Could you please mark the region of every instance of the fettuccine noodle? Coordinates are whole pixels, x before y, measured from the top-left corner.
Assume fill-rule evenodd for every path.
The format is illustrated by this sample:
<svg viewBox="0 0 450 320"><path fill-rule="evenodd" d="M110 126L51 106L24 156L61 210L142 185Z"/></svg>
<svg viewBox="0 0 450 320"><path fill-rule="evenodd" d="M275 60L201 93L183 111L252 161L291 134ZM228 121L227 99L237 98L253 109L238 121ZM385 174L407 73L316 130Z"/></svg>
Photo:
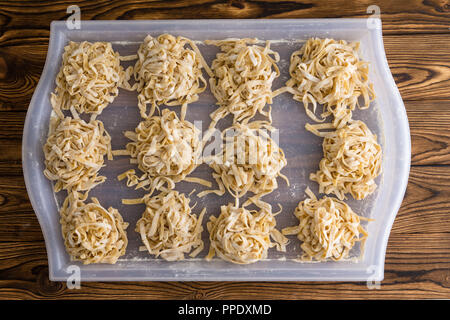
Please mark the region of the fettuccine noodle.
<svg viewBox="0 0 450 320"><path fill-rule="evenodd" d="M309 197L305 200L300 202L294 212L299 221L299 225L294 227L289 227L282 230L284 235L296 234L299 240L302 241L301 247L303 254L300 259L306 261L316 260L323 261L330 259L336 261L348 258L350 250L353 248L356 242L361 241L361 252L368 234L360 223L360 219L371 221L371 220L357 215L347 204L340 200L326 196L319 200L315 196L308 187L306 192Z"/></svg>
<svg viewBox="0 0 450 320"><path fill-rule="evenodd" d="M104 156L107 155L109 160L112 160L111 145L111 138L104 128L103 123L98 120L92 120L88 123L76 116L75 118L67 117L61 119L55 116L51 116L49 134L46 143L44 146L45 166L44 175L50 180L56 181L53 191L58 192L63 189L70 191L88 191L97 185L105 181L106 177L97 175L104 163Z"/></svg>
<svg viewBox="0 0 450 320"><path fill-rule="evenodd" d="M337 41L329 39L310 38L301 49L293 53L291 57L290 72L291 78L286 84L294 95L294 99L302 102L309 117L318 122L324 121L324 117L331 115L335 116L333 122L336 127L341 127L351 118L352 112L357 105L361 110L369 107L370 103L375 97L373 86L369 81L369 62L361 61L358 53L360 42L347 43L343 40ZM324 110L320 119L315 116L317 103L323 104ZM364 104L360 105L358 99L361 95L364 99ZM312 110L308 107L312 103Z"/></svg>
<svg viewBox="0 0 450 320"><path fill-rule="evenodd" d="M107 210L101 206L98 200L93 197L91 203L86 204L71 193L70 192L60 211L60 221L62 228L62 233L67 252L70 256L72 261L81 261L85 264L96 263L105 263L114 264L120 256L124 255L128 242L125 230L128 226L128 223L124 222L118 210L111 207Z"/></svg>
<svg viewBox="0 0 450 320"><path fill-rule="evenodd" d="M194 102L198 100L198 95L206 89L207 83L202 74L202 67L206 70L209 75L213 75L197 47L191 40L183 37L175 37L166 33L155 38L149 35L145 38L143 43L138 50L138 60L134 68L134 76L137 82L138 98L138 104L142 118L146 118L152 116L155 110L161 103L170 106L182 105L181 119L185 118L187 104ZM147 115L147 103L151 104L150 112ZM186 44L190 45L192 49L186 48Z"/></svg>
<svg viewBox="0 0 450 320"><path fill-rule="evenodd" d="M105 107L114 100L118 93L118 88L121 87L130 90L134 89L128 84L132 71L132 66L125 71L120 64L121 60L130 60L135 59L135 56L130 56L122 57L112 49L111 43L107 42L97 42L91 43L86 41L80 42L75 42L71 41L64 49L61 68L56 78L56 85L55 92L51 94L51 102L53 107L60 117L63 117L60 109L64 110L68 110L72 107L79 113L85 113L100 114Z"/></svg>
<svg viewBox="0 0 450 320"><path fill-rule="evenodd" d="M270 108L268 112L263 110L266 104L272 104L272 99L274 95L271 88L273 80L280 75L279 70L276 64L279 60L278 53L270 49L270 43L268 40L265 47L254 45L247 45L256 43L258 39L227 39L219 41L206 40L205 44L212 44L220 47L221 51L213 62L211 68L214 74L210 79L210 84L211 90L218 102L219 108L211 114L212 121L210 127L214 127L217 122L229 114L233 114L234 122L238 122L247 123L258 112L267 117L271 120Z"/></svg>
<svg viewBox="0 0 450 320"><path fill-rule="evenodd" d="M215 193L219 195L223 195L226 188L235 198L240 198L249 191L255 194L259 198L266 194L270 193L278 187L277 177L283 177L289 186L289 180L280 172L282 168L286 166L287 162L283 151L270 136L267 131L274 132L274 128L270 126L267 122L258 122L254 121L246 125L237 123L222 132L222 136L224 144L219 154L209 159L211 168L215 171L213 175L219 187L219 190L209 190L199 193L200 198L209 193Z"/></svg>
<svg viewBox="0 0 450 320"><path fill-rule="evenodd" d="M230 204L221 206L221 212L218 217L212 216L206 225L210 235L210 249L206 259L211 260L216 255L226 261L238 264L249 264L267 258L268 249L272 247L276 246L279 251L285 251L288 240L275 228L276 226L275 214L272 214L271 206L267 204L261 207L259 211L255 210L249 210L243 207L229 203ZM271 242L272 237L275 242Z"/></svg>
<svg viewBox="0 0 450 320"><path fill-rule="evenodd" d="M163 192L155 196L146 195L143 199L128 200L124 199L122 203L127 204L145 203L146 209L142 216L137 223L135 231L139 233L144 246L140 247L140 251L148 251L151 255L159 256L168 261L185 260L185 254L191 252L189 257L194 257L203 250L204 244L201 238L202 229L202 222L206 209L204 208L198 216L191 213L192 208L189 205L190 200L183 195L174 190L167 192Z"/></svg>
<svg viewBox="0 0 450 320"><path fill-rule="evenodd" d="M344 127L336 130L325 132L320 132L319 129L331 129L333 126L329 124L306 125L306 129L324 138L323 143L323 149L324 157L320 162L318 172L310 174L310 179L319 183L319 193L334 194L341 200L346 199L345 194L350 193L355 199L360 200L374 192L377 186L374 180L381 172L382 152L381 147L377 142L377 136L370 131L363 121L350 120Z"/></svg>
<svg viewBox="0 0 450 320"><path fill-rule="evenodd" d="M197 167L200 162L201 149L200 132L193 124L185 120L181 120L177 117L176 112L163 109L161 116L153 116L141 122L137 127L134 132L129 131L125 132L125 136L133 141L128 143L125 150L117 150L112 153L116 155L131 155L130 163L137 163L139 168L144 174L140 177L136 176L133 171L130 170L119 176L119 179L127 178L127 185L132 186L136 185L136 189L143 188L152 192L155 190L168 190L173 189L175 183L187 179L186 177ZM205 186L210 183L204 182Z"/></svg>

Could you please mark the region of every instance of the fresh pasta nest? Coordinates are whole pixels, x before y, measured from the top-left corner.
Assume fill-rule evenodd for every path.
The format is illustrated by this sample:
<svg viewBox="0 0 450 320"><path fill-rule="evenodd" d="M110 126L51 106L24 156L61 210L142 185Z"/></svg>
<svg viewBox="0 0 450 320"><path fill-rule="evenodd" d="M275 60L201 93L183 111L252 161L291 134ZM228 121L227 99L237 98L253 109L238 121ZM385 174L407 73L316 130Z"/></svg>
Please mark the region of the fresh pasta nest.
<svg viewBox="0 0 450 320"><path fill-rule="evenodd" d="M169 106L182 105L183 107L181 118L184 119L187 104L198 100L198 94L202 92L206 89L207 83L202 74L203 67L210 73L209 67L206 64L200 52L194 43L188 39L183 37L177 37L167 34L163 34L156 38L149 35L145 38L138 51L138 60L135 65L134 70L134 75L137 84L138 96L138 104L140 111L142 117L146 118L153 115L154 111L161 103ZM147 114L147 104L151 103L151 108L149 114ZM192 49L186 47L186 43L190 45Z"/></svg>
<svg viewBox="0 0 450 320"><path fill-rule="evenodd" d="M299 221L298 226L283 229L283 235L296 234L299 240L302 241L301 248L304 252L300 260L309 261L313 260L322 261L329 259L336 261L348 258L350 251L358 241L362 241L361 252L365 240L368 234L360 224L361 219L370 220L365 218L358 216L347 204L340 200L326 196L318 200L312 192L307 188L306 192L309 197L305 200L300 202L294 212Z"/></svg>
<svg viewBox="0 0 450 320"><path fill-rule="evenodd" d="M285 247L287 243L287 239L276 229L276 221L269 205L261 207L259 211L253 210L249 210L243 207L238 207L230 203L226 206L221 206L221 212L218 217L212 216L206 225L210 235L210 249L206 259L211 260L216 255L226 261L238 264L250 264L266 258L268 249L275 246L281 251L285 251ZM271 237L276 241L272 242Z"/></svg>
<svg viewBox="0 0 450 320"><path fill-rule="evenodd" d="M218 102L219 108L211 114L212 121L211 126L214 126L217 121L229 114L233 114L234 122L238 122L247 123L258 112L271 119L270 111L263 111L265 104L272 104L273 93L271 88L273 80L279 76L279 70L276 64L279 60L278 53L270 49L270 42L267 42L265 47L254 45L247 45L256 43L257 39L228 39L220 41L214 41L208 40L204 42L208 44L213 44L220 47L221 51L213 62L211 68L214 74L210 79L210 84L211 90Z"/></svg>
<svg viewBox="0 0 450 320"><path fill-rule="evenodd" d="M60 221L62 228L62 233L67 251L73 261L81 261L85 264L96 263L105 263L114 264L120 256L124 255L128 242L125 230L128 226L128 223L124 222L118 210L110 207L108 210L102 207L96 198L91 198L92 202L86 204L70 193L64 203L60 212L61 216Z"/></svg>
<svg viewBox="0 0 450 320"><path fill-rule="evenodd" d="M315 128L325 128L327 125L307 125L305 128L325 138L323 139L323 149L324 157L320 162L318 172L310 174L310 179L319 183L319 193L334 194L341 200L346 199L345 194L350 193L355 199L359 200L363 199L375 191L377 186L374 180L381 172L382 154L381 146L377 142L377 136L370 131L364 122L352 120L342 128L328 132L320 132Z"/></svg>
<svg viewBox="0 0 450 320"><path fill-rule="evenodd" d="M215 171L213 175L219 187L219 190L209 191L204 191L198 195L201 196L213 192L219 195L223 195L226 189L234 196L238 198L243 196L249 191L260 197L273 191L278 187L277 178L282 177L289 184L288 180L281 172L282 168L286 166L287 162L283 151L271 137L268 132L274 132L275 129L265 122L252 122L246 125L237 123L222 132L222 136L224 144L219 154L211 159L209 165Z"/></svg>
<svg viewBox="0 0 450 320"><path fill-rule="evenodd" d="M291 78L285 85L294 89L294 99L302 101L309 116L316 121L324 121L315 117L316 103L323 104L325 110L320 117L324 118L330 115L334 115L334 123L337 128L343 125L351 118L352 111L357 106L362 109L368 108L370 103L375 97L373 86L368 80L369 72L369 63L360 60L358 53L360 42L348 43L344 40L311 38L307 40L301 49L293 53L291 57L290 72ZM361 95L364 99L364 104L360 105L358 99ZM309 104L313 106L311 111Z"/></svg>
<svg viewBox="0 0 450 320"><path fill-rule="evenodd" d="M126 150L116 151L113 154L127 154L131 156L130 163L137 163L139 168L145 174L139 177L133 174L134 171L128 171L118 179L128 177L128 186L136 185L136 188L143 188L146 190L151 190L160 189L165 183L171 190L174 186L174 183L181 181L197 167L200 161L201 150L200 131L191 123L185 120L180 120L177 116L175 112L164 109L161 116L153 116L141 122L137 127L134 132L129 131L125 132L125 136L133 142L127 143Z"/></svg>
<svg viewBox="0 0 450 320"><path fill-rule="evenodd" d="M190 200L183 195L174 190L167 192L163 192L154 197L147 196L140 200L145 203L146 207L144 214L139 220L136 225L136 230L140 235L144 246L139 248L142 251L147 250L151 255L159 256L168 261L184 260L186 254L190 252L190 256L194 257L203 249L204 245L201 236L203 230L202 225L202 219L207 209L202 210L199 216L191 213ZM123 201L128 204L137 202L135 201Z"/></svg>
<svg viewBox="0 0 450 320"><path fill-rule="evenodd" d="M88 191L97 185L105 181L106 178L97 174L104 163L104 156L108 154L108 159L112 159L111 148L111 138L104 128L103 123L97 120L90 121L88 123L81 119L68 117L61 119L55 116L51 116L50 125L48 138L43 148L44 152L46 169L44 171L44 175L50 180L56 181L53 191L57 192L63 189L75 191Z"/></svg>
<svg viewBox="0 0 450 320"><path fill-rule="evenodd" d="M55 91L51 96L51 103L57 113L59 109L68 110L73 108L79 113L87 113L100 114L105 107L114 100L118 93L118 88L121 87L132 90L128 82L132 72L132 66L125 71L120 64L120 60L127 60L134 59L134 56L122 57L112 49L111 43L107 42L97 42L91 43L86 41L80 42L76 42L70 41L68 45L64 49L64 53L62 59L62 66L56 78L56 86Z"/></svg>

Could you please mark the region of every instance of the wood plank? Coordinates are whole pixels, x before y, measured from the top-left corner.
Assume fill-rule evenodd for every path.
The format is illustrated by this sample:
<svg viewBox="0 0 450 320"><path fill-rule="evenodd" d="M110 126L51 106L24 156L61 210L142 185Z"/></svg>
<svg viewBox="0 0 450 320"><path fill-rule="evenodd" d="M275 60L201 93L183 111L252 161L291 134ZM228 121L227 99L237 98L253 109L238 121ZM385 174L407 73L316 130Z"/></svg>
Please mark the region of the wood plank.
<svg viewBox="0 0 450 320"><path fill-rule="evenodd" d="M1 122L0 131L0 139L5 140L11 140L15 141L19 144L21 144L21 140L23 131L26 114L26 111L13 112L7 111L0 111L0 124Z"/></svg>
<svg viewBox="0 0 450 320"><path fill-rule="evenodd" d="M24 46L0 47L0 111L26 111L43 69L47 52L47 48L48 44L36 46L32 45Z"/></svg>
<svg viewBox="0 0 450 320"><path fill-rule="evenodd" d="M21 140L4 139L0 139L1 150L0 155L0 179L6 179L11 175L18 176L16 175L22 176L21 151Z"/></svg>
<svg viewBox="0 0 450 320"><path fill-rule="evenodd" d="M400 298L405 299L438 298L444 299L450 297L449 281L450 275L450 254L446 248L442 249L442 242L439 235L425 237L415 234L404 236L393 235L388 248L385 278L379 290L369 290L365 282L229 282L110 282L106 283L92 282L82 283L80 290L69 290L63 282L49 282L45 250L42 242L24 243L10 242L0 243L0 286L0 298L27 299L45 298L50 299L145 299L238 299L244 296L250 299L344 299L352 298L367 299L381 299Z"/></svg>
<svg viewBox="0 0 450 320"><path fill-rule="evenodd" d="M442 100L436 100L432 101L404 101L410 126L412 150L412 156L411 161L412 165L443 165L450 164L450 101Z"/></svg>
<svg viewBox="0 0 450 320"><path fill-rule="evenodd" d="M12 161L9 160L5 161L0 161L0 179L5 179L10 176L19 176L23 175L22 165L21 161Z"/></svg>
<svg viewBox="0 0 450 320"><path fill-rule="evenodd" d="M305 3L294 1L266 0L252 1L216 1L212 0L178 1L158 1L144 2L136 1L84 1L78 4L83 20L157 19L215 19L272 18L365 18L371 16L367 13L368 3L360 1L354 3L349 7L347 0L334 0L325 2L317 0L311 0ZM67 7L74 3L69 1L44 1L24 5L18 1L1 2L0 17L3 31L0 40L0 46L24 44L41 44L46 43L49 35L49 25L51 21L67 19L69 15L66 11ZM426 33L448 33L450 24L448 19L449 11L445 1L438 0L426 1L415 0L411 1L405 0L397 1L381 0L375 3L379 6L385 34Z"/></svg>
<svg viewBox="0 0 450 320"><path fill-rule="evenodd" d="M2 176L0 179L0 243L5 241L18 242L43 242L43 235L37 218L34 212L27 193L24 180L22 176L14 176L6 177ZM2 256L0 253L0 260Z"/></svg>
<svg viewBox="0 0 450 320"><path fill-rule="evenodd" d="M26 115L25 111L14 112L6 111L0 111L0 146L2 146L0 154L0 175L1 179L5 179L10 176L19 176L23 175L21 157L21 145L24 123Z"/></svg>
<svg viewBox="0 0 450 320"><path fill-rule="evenodd" d="M445 35L428 35L388 36L384 37L384 42L386 54L391 71L402 96L403 100L419 100L450 99L450 57L448 53L450 49L450 34Z"/></svg>
<svg viewBox="0 0 450 320"><path fill-rule="evenodd" d="M0 177L0 214L6 214L11 216L11 213L17 214L26 212L27 213L32 212L32 207L30 202L28 198L25 186L24 178L20 176L15 176L11 177ZM5 224L9 224L6 222L9 220L5 220Z"/></svg>
<svg viewBox="0 0 450 320"><path fill-rule="evenodd" d="M412 167L404 200L393 226L392 232L396 234L413 233L419 233L425 236L432 233L441 233L445 230L450 230L450 215L448 214L450 207L450 166L419 166L417 167ZM442 238L447 240L447 249L450 248L450 233L448 233Z"/></svg>

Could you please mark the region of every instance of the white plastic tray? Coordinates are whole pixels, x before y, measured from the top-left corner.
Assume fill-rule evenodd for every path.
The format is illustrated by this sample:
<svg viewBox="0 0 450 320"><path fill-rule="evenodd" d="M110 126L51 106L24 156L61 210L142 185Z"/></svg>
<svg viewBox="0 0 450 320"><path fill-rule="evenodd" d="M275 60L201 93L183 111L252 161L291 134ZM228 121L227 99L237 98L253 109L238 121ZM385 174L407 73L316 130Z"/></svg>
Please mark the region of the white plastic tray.
<svg viewBox="0 0 450 320"><path fill-rule="evenodd" d="M380 20L352 19L305 19L301 20L226 20L116 21L82 21L80 30L69 30L64 22L52 22L50 41L45 67L28 109L23 136L23 168L28 194L41 226L46 242L51 280L66 280L74 269L66 270L71 265L80 265L81 281L176 280L297 280L350 281L383 280L385 252L391 227L405 192L410 164L410 136L405 108L389 69L384 52ZM147 34L156 36L162 33L181 35L196 41L234 37L256 37L261 40L274 40L272 48L279 52L281 76L275 81L273 89L281 87L288 78L289 59L292 52L298 49L308 37L327 37L361 42L362 59L370 61L370 79L374 84L377 97L369 110L354 112L354 118L363 120L378 137L383 149L383 173L376 181L379 186L375 194L362 201L356 201L351 198L347 201L358 214L376 219L366 225L370 234L362 258L342 262L302 263L294 261L300 254L299 241L293 235L286 254L270 249L268 259L251 265L235 265L218 259L208 262L203 259L209 248L207 227L203 233L206 248L199 257L179 262L169 262L151 257L145 252L138 251L141 241L134 228L144 209L143 205L129 206L121 205L121 198L139 198L144 192L130 189L116 179L116 175L130 168L127 157L117 157L112 161L108 161L100 173L107 177L107 181L90 192L90 196L97 196L104 207L112 206L118 209L130 226L128 230L129 243L126 254L114 265L98 264L85 266L77 262L71 262L65 251L59 221L58 209L66 193L53 194L52 183L43 176L44 164L42 147L46 139L51 108L49 97L55 86L55 77L60 67L63 48L70 41L110 41L122 55L135 53L140 43ZM278 189L264 199L274 206L279 202L285 210L277 217L278 229L297 224L293 211L298 202L305 198L304 191L307 185L317 193L317 184L308 179L310 173L316 171L322 155L321 139L304 130L304 124L311 121L306 115L302 104L293 100L290 94L286 93L275 98L273 105L273 125L280 130L280 145L284 150L289 164L282 172L290 178L290 188L280 179ZM135 93L120 90L119 97L98 116L112 137L112 149L123 149L127 141L121 133L125 130L133 130L140 120ZM204 120L204 131L209 124L209 113L215 109L215 101L209 89L200 95L199 101L189 105L187 120ZM218 215L220 206L232 200L230 196L209 195L201 200L193 196L192 204L197 201L197 211L206 206L208 215ZM198 45L209 64L218 50L214 46ZM206 189L196 184L182 182L177 185L177 190L188 193L194 188L198 191ZM211 179L211 170L203 163L191 175ZM360 250L357 246L351 256L358 257ZM178 112L180 107L169 107Z"/></svg>

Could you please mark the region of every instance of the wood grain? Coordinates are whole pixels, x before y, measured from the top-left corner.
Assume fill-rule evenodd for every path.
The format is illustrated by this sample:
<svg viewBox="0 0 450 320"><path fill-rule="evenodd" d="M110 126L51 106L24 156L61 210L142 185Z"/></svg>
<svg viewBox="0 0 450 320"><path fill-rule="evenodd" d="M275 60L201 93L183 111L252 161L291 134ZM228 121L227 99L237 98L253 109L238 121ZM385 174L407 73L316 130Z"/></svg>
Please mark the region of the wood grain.
<svg viewBox="0 0 450 320"><path fill-rule="evenodd" d="M411 135L412 153L411 159L412 165L446 165L450 164L450 103L446 100L428 100L424 101L404 101L409 122Z"/></svg>
<svg viewBox="0 0 450 320"><path fill-rule="evenodd" d="M409 180L404 200L401 208L396 218L392 231L394 233L419 233L422 235L428 235L432 233L437 233L443 237L442 248L450 248L450 233L444 233L450 229L449 205L448 200L450 197L450 167L446 166L415 166L411 168Z"/></svg>
<svg viewBox="0 0 450 320"><path fill-rule="evenodd" d="M0 116L0 139L1 152L0 153L0 177L15 176L22 176L21 150L21 143L24 123L26 112L22 111L17 112L1 111Z"/></svg>
<svg viewBox="0 0 450 320"><path fill-rule="evenodd" d="M0 47L0 111L26 111L32 95L40 77L45 61L47 51L48 43L46 45L36 46L16 46Z"/></svg>
<svg viewBox="0 0 450 320"><path fill-rule="evenodd" d="M449 280L450 256L447 249L442 247L442 239L436 234L424 237L416 234L400 235L393 233L389 245L387 255L396 257L388 260L384 279L379 290L369 290L364 282L348 283L318 282L314 283L300 282L149 282L102 283L90 282L81 283L81 290L69 290L63 282L49 282L47 264L44 247L34 243L20 243L12 242L0 243L0 254L6 258L0 261L0 298L16 298L77 299L81 298L98 299L236 299L244 297L248 299L313 299L360 298L364 299L409 298L446 298L450 295Z"/></svg>
<svg viewBox="0 0 450 320"><path fill-rule="evenodd" d="M447 0L352 1L344 0L317 1L288 1L282 0L228 1L195 0L191 1L95 1L43 1L37 2L0 0L0 299L134 299L138 298L165 299L301 299L385 299L450 298L450 153L450 7ZM385 277L380 290L369 290L365 283L337 282L170 282L82 283L81 290L68 290L63 282L49 282L47 257L43 235L26 193L21 166L21 144L23 124L29 103L42 71L47 51L50 21L67 19L66 7L73 4L80 5L82 19L178 19L227 18L333 18L369 17L365 9L372 3L380 7L383 24L384 43L388 62L405 104L410 124L412 144L412 168L404 201L393 225L386 254Z"/></svg>
<svg viewBox="0 0 450 320"><path fill-rule="evenodd" d="M450 50L450 34L444 35L429 35L425 37L420 35L394 36L384 37L385 51L389 62L389 66L402 96L404 100L445 99L450 99L450 57L448 53ZM405 41L409 41L408 45Z"/></svg>
<svg viewBox="0 0 450 320"><path fill-rule="evenodd" d="M68 18L67 7L76 4L80 7L83 20L157 19L214 19L274 18L363 18L368 17L367 8L373 2L355 1L351 6L347 0L331 0L324 3L318 0L300 1L267 0L247 1L208 1L202 0L186 1L129 1L125 3L121 1L46 1L34 2L24 5L18 1L8 1L0 3L0 46L23 44L46 44L49 33L49 23L54 20L63 20ZM450 8L446 0L404 0L398 1L382 0L375 3L379 6L385 34L428 33L448 33Z"/></svg>

